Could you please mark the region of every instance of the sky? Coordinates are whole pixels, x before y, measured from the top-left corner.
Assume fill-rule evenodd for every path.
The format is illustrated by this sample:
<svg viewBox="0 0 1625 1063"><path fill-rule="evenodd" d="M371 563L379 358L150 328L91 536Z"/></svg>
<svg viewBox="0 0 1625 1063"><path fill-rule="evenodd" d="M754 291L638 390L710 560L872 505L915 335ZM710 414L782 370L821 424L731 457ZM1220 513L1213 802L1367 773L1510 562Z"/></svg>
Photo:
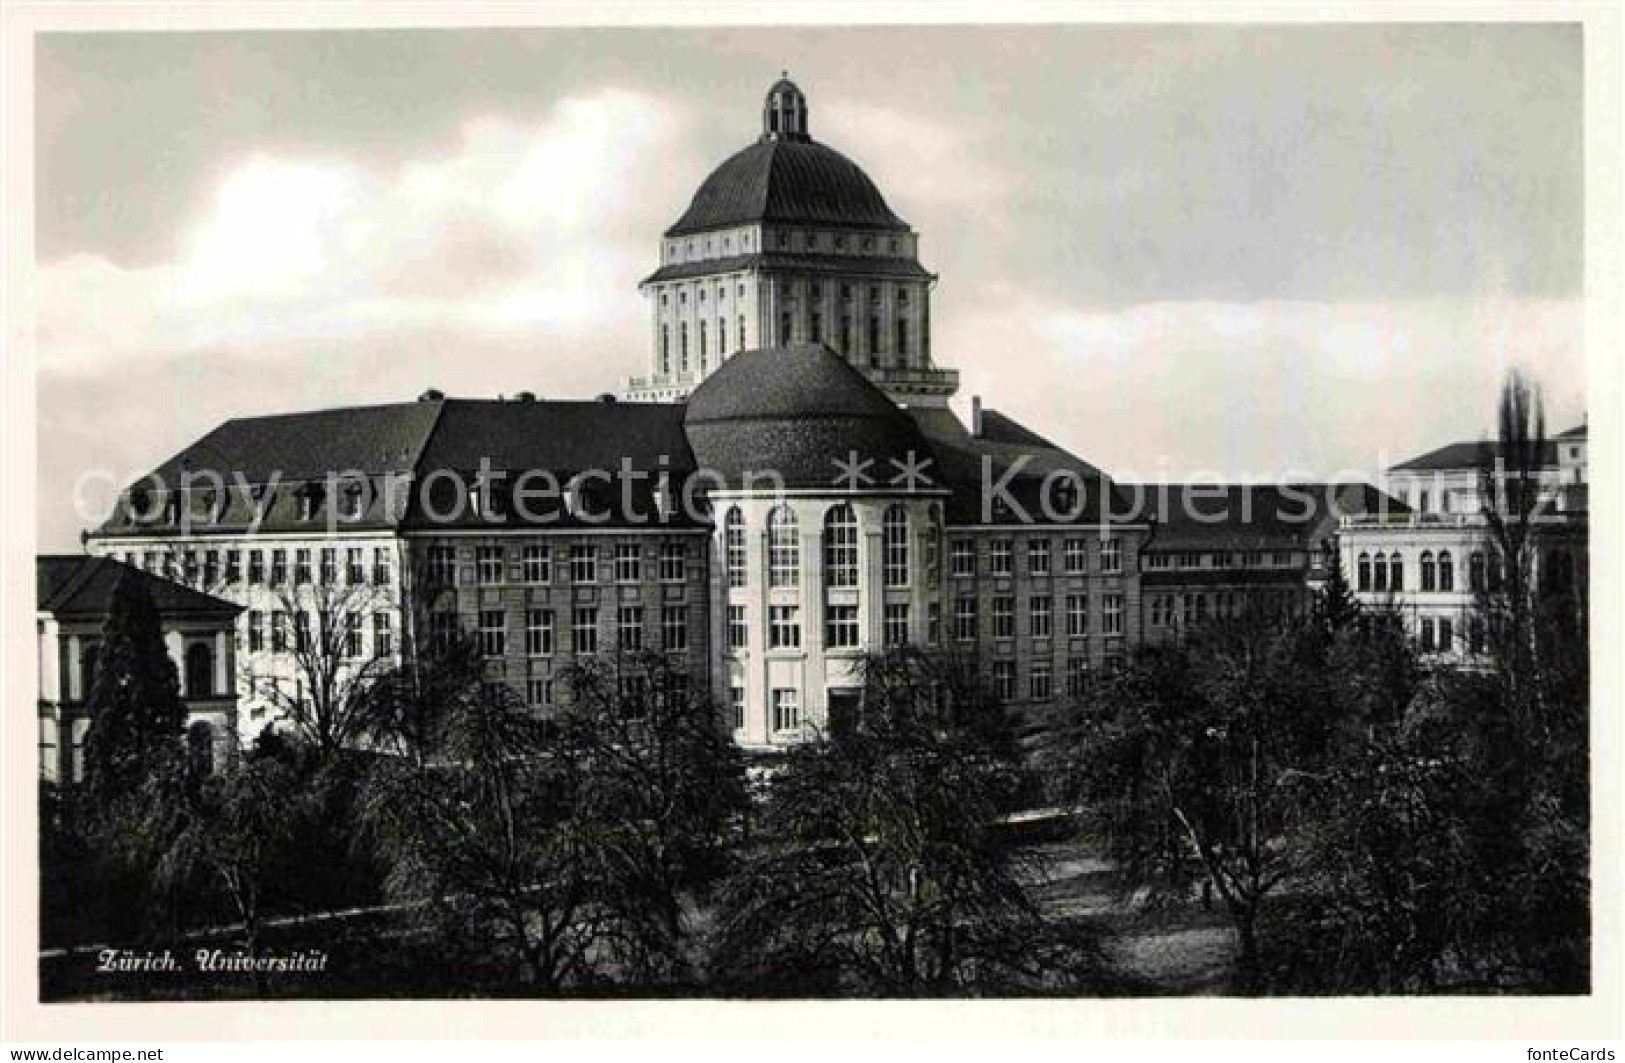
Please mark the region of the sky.
<svg viewBox="0 0 1625 1063"><path fill-rule="evenodd" d="M647 312L636 284L656 267L659 239L712 168L759 135L762 94L785 69L808 96L812 135L858 162L921 236L921 260L940 277L932 302L934 360L961 370L961 410L973 393L1120 479L1365 475L1446 442L1483 436L1506 370L1521 366L1544 386L1549 419L1560 430L1584 417L1582 43L1578 26L1429 26L566 29L59 34L39 37L36 50L36 320L41 550L68 550L113 492L229 417L412 399L430 386L458 396L593 397L648 369Z"/></svg>

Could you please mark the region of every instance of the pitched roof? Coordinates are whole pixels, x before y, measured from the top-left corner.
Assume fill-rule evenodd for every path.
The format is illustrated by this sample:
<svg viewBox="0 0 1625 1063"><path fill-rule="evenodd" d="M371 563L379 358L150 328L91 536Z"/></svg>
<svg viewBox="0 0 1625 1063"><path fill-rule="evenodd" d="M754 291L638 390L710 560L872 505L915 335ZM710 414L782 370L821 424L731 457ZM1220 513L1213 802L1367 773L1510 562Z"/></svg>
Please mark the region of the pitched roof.
<svg viewBox="0 0 1625 1063"><path fill-rule="evenodd" d="M156 576L111 558L79 555L41 555L36 560L38 610L55 616L80 618L103 616L108 612L119 578L136 579L146 584L161 617L193 616L231 618L242 610L238 605Z"/></svg>
<svg viewBox="0 0 1625 1063"><path fill-rule="evenodd" d="M1452 443L1393 466L1390 471L1427 471L1472 470L1483 468L1502 453L1502 444L1494 441ZM1553 441L1547 440L1542 449L1541 460L1543 464L1555 464L1558 459Z"/></svg>
<svg viewBox="0 0 1625 1063"><path fill-rule="evenodd" d="M909 226L890 209L876 186L858 166L836 150L808 139L764 139L752 144L725 160L701 183L686 211L665 235L676 236L753 222L780 222L828 225L885 231L906 231Z"/></svg>
<svg viewBox="0 0 1625 1063"><path fill-rule="evenodd" d="M1563 440L1583 439L1587 438L1588 428L1588 423L1582 423L1559 434L1554 439Z"/></svg>
<svg viewBox="0 0 1625 1063"><path fill-rule="evenodd" d="M1295 483L1283 485L1261 484L1153 484L1119 485L1136 511L1155 523L1148 550L1234 550L1285 548L1311 546L1326 535L1339 517L1380 511L1407 512L1409 507L1364 483Z"/></svg>
<svg viewBox="0 0 1625 1063"><path fill-rule="evenodd" d="M250 483L266 482L274 474L285 480L320 479L333 472L354 469L372 473L403 472L412 469L436 422L442 403L437 400L343 408L231 419L158 466L154 473L168 483L175 483L184 470L220 472L228 477L235 473Z"/></svg>

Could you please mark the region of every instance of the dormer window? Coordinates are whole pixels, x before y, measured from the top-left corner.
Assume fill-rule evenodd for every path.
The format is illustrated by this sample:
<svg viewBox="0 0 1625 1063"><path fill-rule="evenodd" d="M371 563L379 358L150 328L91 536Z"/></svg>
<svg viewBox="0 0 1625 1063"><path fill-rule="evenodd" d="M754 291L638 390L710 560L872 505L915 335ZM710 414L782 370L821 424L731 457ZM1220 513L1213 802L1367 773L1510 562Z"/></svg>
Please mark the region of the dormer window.
<svg viewBox="0 0 1625 1063"><path fill-rule="evenodd" d="M349 519L357 519L361 517L363 510L363 483L352 481L345 486L343 505L343 515Z"/></svg>
<svg viewBox="0 0 1625 1063"><path fill-rule="evenodd" d="M135 486L130 489L127 495L127 510L129 518L132 522L150 517L152 499L150 490L143 486Z"/></svg>

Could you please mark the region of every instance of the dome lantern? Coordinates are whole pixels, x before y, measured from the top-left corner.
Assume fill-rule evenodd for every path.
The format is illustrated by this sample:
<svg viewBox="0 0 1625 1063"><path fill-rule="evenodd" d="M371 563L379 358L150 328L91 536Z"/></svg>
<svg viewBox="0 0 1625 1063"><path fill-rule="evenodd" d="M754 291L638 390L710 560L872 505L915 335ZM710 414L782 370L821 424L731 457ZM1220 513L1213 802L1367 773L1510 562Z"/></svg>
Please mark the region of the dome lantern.
<svg viewBox="0 0 1625 1063"><path fill-rule="evenodd" d="M810 139L808 131L808 109L805 96L797 86L788 79L787 72L783 72L780 79L769 90L764 104L763 117L763 141L786 140L806 141Z"/></svg>

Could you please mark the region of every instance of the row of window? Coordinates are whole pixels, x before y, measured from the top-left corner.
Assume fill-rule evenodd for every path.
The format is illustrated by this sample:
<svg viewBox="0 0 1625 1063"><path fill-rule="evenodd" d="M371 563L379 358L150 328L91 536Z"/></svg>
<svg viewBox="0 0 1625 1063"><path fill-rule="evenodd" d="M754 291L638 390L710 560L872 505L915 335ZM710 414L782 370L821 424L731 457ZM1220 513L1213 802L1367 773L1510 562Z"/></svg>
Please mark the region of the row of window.
<svg viewBox="0 0 1625 1063"><path fill-rule="evenodd" d="M1385 555L1360 552L1356 564L1356 585L1358 590L1368 592L1403 591L1406 583L1404 559L1398 551ZM1432 551L1423 551L1419 559L1420 591L1451 592L1455 590L1455 573L1453 557L1447 549L1435 555ZM1483 551L1473 551L1469 558L1469 589L1475 591L1498 590L1501 582L1501 567L1498 563L1490 564Z"/></svg>
<svg viewBox="0 0 1625 1063"><path fill-rule="evenodd" d="M859 540L856 514L850 505L843 503L832 507L825 515L823 540L824 584L831 588L851 588L859 586ZM802 561L798 518L789 506L779 506L770 511L767 518L768 576L770 588L794 588L800 585ZM910 584L910 540L909 519L906 509L899 504L887 508L882 522L882 578L886 587L903 588ZM730 588L746 585L748 553L744 516L737 507L731 508L724 520L724 558ZM927 556L927 567L935 567L935 556ZM930 552L935 553L933 536Z"/></svg>
<svg viewBox="0 0 1625 1063"><path fill-rule="evenodd" d="M1237 618L1250 609L1262 609L1275 614L1301 615L1307 605L1305 593L1290 590L1248 591L1221 590L1212 592L1160 593L1147 596L1148 623L1151 628L1191 627L1211 619Z"/></svg>
<svg viewBox="0 0 1625 1063"><path fill-rule="evenodd" d="M1011 538L994 538L987 541L987 573L993 576L1013 576L1015 569L1015 541ZM1036 578L1049 577L1053 571L1053 541L1048 538L1032 538L1026 542L1026 575ZM970 539L954 539L950 546L950 571L954 577L974 577L977 573L977 554L975 541ZM1084 575L1088 573L1088 539L1084 537L1071 537L1064 540L1062 548L1063 572L1067 575ZM1102 538L1099 547L1099 571L1104 574L1116 574L1122 571L1121 541L1115 538Z"/></svg>
<svg viewBox="0 0 1625 1063"><path fill-rule="evenodd" d="M831 251L842 252L852 249L867 254L882 253L895 256L902 253L902 241L899 237L878 238L870 234L857 235L839 231L797 230L777 230L772 241L779 250L817 252ZM675 261L681 251L690 261L699 256L733 255L736 247L733 232L690 238L685 241L671 240L666 243L667 261ZM753 248L753 233L746 230L738 234L738 253L750 253Z"/></svg>
<svg viewBox="0 0 1625 1063"><path fill-rule="evenodd" d="M128 493L128 511L138 520L158 519L160 523L180 523L184 505L189 519L210 523L218 521L224 513L226 500L221 490L207 486L185 491L164 492L161 507L155 514L152 503L153 491L143 485L135 485ZM325 482L312 481L297 485L293 490L299 520L312 521L324 516L328 491ZM354 478L345 480L338 490L336 516L349 521L358 520L364 515L368 498L367 484ZM251 485L246 488L251 505L258 510L264 505L265 485Z"/></svg>
<svg viewBox="0 0 1625 1063"><path fill-rule="evenodd" d="M510 564L517 564L517 582L529 584L547 584L553 581L554 555L551 543L531 543L515 549L503 544L488 544L475 547L475 580L479 585L492 586L511 582ZM615 543L608 568L616 583L639 583L643 578L645 563L644 544L633 542ZM570 546L563 562L573 583L597 583L600 575L600 546L592 543L575 543ZM458 553L456 546L439 544L429 546L426 557L426 577L432 585L448 586L457 583ZM684 542L664 541L659 546L656 564L657 578L662 582L683 582L687 576L688 549Z"/></svg>
<svg viewBox="0 0 1625 1063"><path fill-rule="evenodd" d="M1033 638L1054 638L1054 599L1048 595L1034 595L1028 598L1026 636ZM974 597L961 595L954 600L953 627L955 640L970 642L979 638L978 600ZM1066 638L1079 638L1089 635L1089 595L1071 593L1063 598L1063 615ZM995 639L1012 639L1017 635L1015 596L994 596L990 602L991 635ZM1101 605L1101 635L1115 636L1124 634L1124 597L1120 593L1102 594Z"/></svg>
<svg viewBox="0 0 1625 1063"><path fill-rule="evenodd" d="M327 613L314 614L303 610L250 611L246 615L245 629L248 652L320 652L351 659L359 659L369 654L363 640L367 621L361 612L351 612L335 617ZM370 614L371 642L370 657L388 657L395 652L394 615L387 611L376 611ZM327 623L338 624L343 630L327 631L322 628Z"/></svg>
<svg viewBox="0 0 1625 1063"><path fill-rule="evenodd" d="M1148 570L1193 569L1209 568L1214 569L1244 568L1248 569L1269 567L1278 568L1292 567L1301 563L1302 555L1294 551L1183 552L1151 552L1146 555L1145 566Z"/></svg>
<svg viewBox="0 0 1625 1063"><path fill-rule="evenodd" d="M340 555L339 548L306 548L175 550L125 551L119 556L122 561L169 580L207 589L245 584L277 586L319 583L326 586L371 584L383 586L392 583L395 556L389 547L372 548L370 562L365 548L349 547Z"/></svg>
<svg viewBox="0 0 1625 1063"><path fill-rule="evenodd" d="M523 647L526 657L545 657L555 654L557 625L555 609L533 608L524 611ZM641 605L621 605L614 609L614 645L622 652L640 652L647 648L645 638L647 610ZM479 611L476 632L482 654L489 658L506 657L509 651L509 613L502 609L488 609ZM577 655L595 654L600 651L600 628L604 618L597 606L574 607L569 614L572 652ZM660 649L668 653L685 652L689 645L688 607L681 605L665 605L659 611ZM442 611L431 614L432 637L444 638L459 624L456 613Z"/></svg>

